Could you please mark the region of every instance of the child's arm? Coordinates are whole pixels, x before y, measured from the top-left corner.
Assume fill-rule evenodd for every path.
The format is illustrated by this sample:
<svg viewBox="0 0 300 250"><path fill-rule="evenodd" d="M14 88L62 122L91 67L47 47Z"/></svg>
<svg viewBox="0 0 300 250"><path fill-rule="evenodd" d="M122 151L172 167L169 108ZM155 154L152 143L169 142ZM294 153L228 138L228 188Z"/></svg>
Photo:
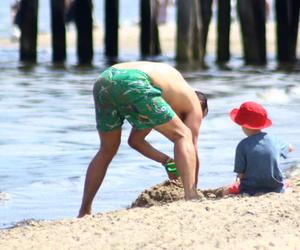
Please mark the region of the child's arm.
<svg viewBox="0 0 300 250"><path fill-rule="evenodd" d="M236 177L236 181L234 182L239 183L240 183L240 180L244 178L245 174L243 173L237 173Z"/></svg>
<svg viewBox="0 0 300 250"><path fill-rule="evenodd" d="M239 179L239 180L244 178L245 174L243 173L237 173L237 179Z"/></svg>

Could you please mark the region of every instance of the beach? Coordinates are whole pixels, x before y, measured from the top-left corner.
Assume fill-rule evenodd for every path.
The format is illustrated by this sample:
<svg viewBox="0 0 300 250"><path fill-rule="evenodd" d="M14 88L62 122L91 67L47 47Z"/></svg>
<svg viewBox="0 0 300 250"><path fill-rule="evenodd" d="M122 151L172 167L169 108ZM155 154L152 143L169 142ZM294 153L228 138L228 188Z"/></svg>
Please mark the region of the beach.
<svg viewBox="0 0 300 250"><path fill-rule="evenodd" d="M290 188L283 194L273 193L257 196L230 196L221 198L208 191L200 201L186 201L182 200L183 192L182 187L164 182L147 190L139 197L141 202L130 208L107 212L98 213L79 219L78 218L46 221L28 220L21 222L13 228L0 230L0 249L8 250L13 249L72 249L76 250L85 249L205 249L283 249L300 250L300 174L292 176ZM139 55L139 30L137 25L120 27L120 54L129 53ZM173 24L160 26L161 43L163 53L174 53L176 31ZM232 27L231 44L231 51L234 56L240 56L242 52L241 38L238 31L239 27L236 22ZM268 23L268 53L275 55L275 46L274 27L273 23ZM51 39L50 34L39 34L38 39L38 49L50 49ZM94 35L94 43L96 51L103 50L103 33L100 28L95 28ZM76 32L71 29L67 33L68 49L74 49L76 42ZM214 32L210 32L207 45L207 52L212 55L215 51L215 37ZM13 43L7 38L0 38L0 48L18 48L18 43ZM224 141L228 141L228 137L220 138L222 151ZM216 139L212 136L207 141L216 143ZM78 176L77 172L72 175L68 173L71 177ZM119 174L126 179L132 177ZM215 124L221 124L220 120L216 120ZM123 164L127 159L119 159ZM6 200L4 192L1 196ZM229 146L228 152L233 153ZM210 29L216 29L213 24ZM80 175L85 173L80 169ZM216 135L215 130L210 133ZM52 188L58 184L54 182ZM73 167L73 161L69 165ZM239 132L235 130L234 135ZM208 147L212 154L212 149Z"/></svg>
<svg viewBox="0 0 300 250"><path fill-rule="evenodd" d="M219 198L212 197L203 199L199 201L187 201L181 200L148 207L138 207L97 214L79 219L67 219L56 221L28 221L14 228L0 231L0 249L112 249L248 249L300 249L300 176L291 178L291 187L283 194L273 193L257 196L235 196ZM156 193L161 191L156 187Z"/></svg>

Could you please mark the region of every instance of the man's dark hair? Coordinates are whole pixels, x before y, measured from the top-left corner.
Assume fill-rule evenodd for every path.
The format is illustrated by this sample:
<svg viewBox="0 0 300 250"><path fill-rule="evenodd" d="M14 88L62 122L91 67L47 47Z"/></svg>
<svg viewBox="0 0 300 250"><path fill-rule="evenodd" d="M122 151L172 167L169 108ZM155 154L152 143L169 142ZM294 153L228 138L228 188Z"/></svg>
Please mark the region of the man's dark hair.
<svg viewBox="0 0 300 250"><path fill-rule="evenodd" d="M206 95L202 92L196 90L195 92L201 104L202 111L204 116L208 114L208 106L207 99Z"/></svg>

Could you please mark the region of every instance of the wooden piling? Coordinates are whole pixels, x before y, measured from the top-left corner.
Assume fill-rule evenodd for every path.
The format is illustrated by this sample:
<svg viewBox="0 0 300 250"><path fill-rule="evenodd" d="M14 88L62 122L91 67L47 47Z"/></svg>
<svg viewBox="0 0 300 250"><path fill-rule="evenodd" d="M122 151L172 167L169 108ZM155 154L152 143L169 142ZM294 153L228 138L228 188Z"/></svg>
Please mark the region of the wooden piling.
<svg viewBox="0 0 300 250"><path fill-rule="evenodd" d="M276 0L275 4L277 27L276 25L277 41L277 58L280 64L293 63L296 61L297 41L299 17L300 0Z"/></svg>
<svg viewBox="0 0 300 250"><path fill-rule="evenodd" d="M118 39L119 19L119 0L106 0L105 3L105 42L104 40L105 46L105 53L106 57L112 59L118 56Z"/></svg>
<svg viewBox="0 0 300 250"><path fill-rule="evenodd" d="M158 19L157 21L158 8L157 4L155 0L141 0L140 3L140 31L141 29L140 38L140 42L141 48L140 46L141 55L142 57L153 56L161 54L161 50L159 38Z"/></svg>
<svg viewBox="0 0 300 250"><path fill-rule="evenodd" d="M244 55L244 59L246 64L258 65L262 65L266 63L266 30L265 23L266 21L265 0L238 0L237 2L239 17L241 25Z"/></svg>
<svg viewBox="0 0 300 250"><path fill-rule="evenodd" d="M230 37L231 15L231 7L230 0L218 0L217 5L218 3L217 20L217 63L225 63L229 61L230 57Z"/></svg>
<svg viewBox="0 0 300 250"><path fill-rule="evenodd" d="M59 0L51 0L51 20L52 42L52 61L56 63L61 63L65 61L66 59L66 39L65 18L65 1Z"/></svg>
<svg viewBox="0 0 300 250"><path fill-rule="evenodd" d="M79 64L91 64L93 57L93 36L92 31L93 27L92 12L92 0L75 0L75 22L77 30L77 51Z"/></svg>
<svg viewBox="0 0 300 250"><path fill-rule="evenodd" d="M177 61L191 61L192 59L191 41L192 37L192 30L191 32L192 27L190 23L191 21L191 9L192 1L194 0L178 0L177 3L177 31L176 52L176 57Z"/></svg>
<svg viewBox="0 0 300 250"><path fill-rule="evenodd" d="M189 62L197 61L201 66L203 63L204 55L203 48L204 46L200 43L204 40L201 39L202 29L202 24L200 8L198 0L177 0L177 26L176 49L176 60L179 62Z"/></svg>
<svg viewBox="0 0 300 250"><path fill-rule="evenodd" d="M176 61L185 63L195 62L200 66L204 65L207 38L212 12L212 0L177 0L177 16ZM237 0L237 8L241 27L244 59L246 64L259 65L266 65L266 0ZM277 44L277 58L280 64L293 63L297 60L297 43L299 22L300 0L275 0ZM19 16L21 33L19 54L21 61L36 62L37 56L38 0L21 0ZM79 64L91 64L93 59L93 37L92 0L75 0L74 16L77 33L77 51ZM161 54L157 16L158 12L158 5L157 0L140 0L140 50L142 58ZM66 57L65 5L64 0L51 0L52 56L53 62L64 62ZM217 63L226 63L230 58L230 37L231 11L230 0L218 0L217 31ZM119 0L105 0L105 34L104 38L105 48L105 55L111 59L118 57Z"/></svg>
<svg viewBox="0 0 300 250"><path fill-rule="evenodd" d="M207 39L209 28L210 23L212 14L212 0L200 0L200 6L199 4L200 10L202 23L201 38L202 40L201 45L203 46L202 50L204 54L203 56L205 56L206 50Z"/></svg>
<svg viewBox="0 0 300 250"><path fill-rule="evenodd" d="M24 62L36 62L37 58L37 32L38 26L37 22L38 18L38 0L22 0L20 6L20 27L21 31L20 46L20 60Z"/></svg>

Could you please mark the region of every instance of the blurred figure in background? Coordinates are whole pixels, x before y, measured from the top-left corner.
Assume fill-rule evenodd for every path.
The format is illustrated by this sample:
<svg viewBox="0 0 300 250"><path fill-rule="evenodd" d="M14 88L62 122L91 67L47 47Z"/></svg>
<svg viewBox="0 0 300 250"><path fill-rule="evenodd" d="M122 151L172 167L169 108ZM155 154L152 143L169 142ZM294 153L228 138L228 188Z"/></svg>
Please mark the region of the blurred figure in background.
<svg viewBox="0 0 300 250"><path fill-rule="evenodd" d="M20 28L21 25L20 10L21 1L20 0L16 0L11 6L11 13L12 25L12 29L11 40L14 41L18 41L20 37L21 33Z"/></svg>
<svg viewBox="0 0 300 250"><path fill-rule="evenodd" d="M167 22L167 11L168 7L172 4L174 4L174 1L172 0L156 0L157 8L157 18L158 24L166 24Z"/></svg>
<svg viewBox="0 0 300 250"><path fill-rule="evenodd" d="M65 0L65 21L66 25L68 25L74 22L75 22L75 0Z"/></svg>

